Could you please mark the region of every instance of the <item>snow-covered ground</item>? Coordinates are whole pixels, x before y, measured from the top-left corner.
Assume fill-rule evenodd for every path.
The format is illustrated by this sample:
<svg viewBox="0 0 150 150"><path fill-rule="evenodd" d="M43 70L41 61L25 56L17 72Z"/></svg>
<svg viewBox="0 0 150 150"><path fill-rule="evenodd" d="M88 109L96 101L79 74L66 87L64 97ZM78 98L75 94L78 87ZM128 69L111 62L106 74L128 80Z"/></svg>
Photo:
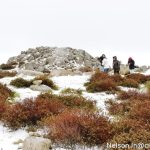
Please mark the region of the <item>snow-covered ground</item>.
<svg viewBox="0 0 150 150"><path fill-rule="evenodd" d="M62 89L67 88L79 89L83 90L83 96L85 97L93 100L96 101L97 105L98 108L101 109L104 115L107 115L107 110L105 105L105 101L109 99L114 99L115 97L115 95L111 94L106 94L105 92L97 93L87 93L84 86L84 83L87 82L90 77L90 75L84 75L80 76L79 75L75 76L65 76L53 77L52 80L59 86L59 90L58 91L54 91L55 94L58 94ZM18 149L18 145L15 145L14 142L20 139L24 140L29 135L24 129L20 129L16 131L11 132L8 128L4 127L2 123L0 123L0 150L16 150ZM18 101L20 101L26 98L32 97L36 97L39 93L40 92L33 91L28 88L18 88L20 89L14 88L15 87L9 85L10 81L16 78L17 77L9 77L1 79L0 78L0 83L6 84L11 90L15 91L18 95L19 96L15 99ZM26 79L32 79L35 77L31 76L19 75L19 77L22 77ZM150 70L149 70L144 74L150 74ZM126 88L125 90L127 90Z"/></svg>

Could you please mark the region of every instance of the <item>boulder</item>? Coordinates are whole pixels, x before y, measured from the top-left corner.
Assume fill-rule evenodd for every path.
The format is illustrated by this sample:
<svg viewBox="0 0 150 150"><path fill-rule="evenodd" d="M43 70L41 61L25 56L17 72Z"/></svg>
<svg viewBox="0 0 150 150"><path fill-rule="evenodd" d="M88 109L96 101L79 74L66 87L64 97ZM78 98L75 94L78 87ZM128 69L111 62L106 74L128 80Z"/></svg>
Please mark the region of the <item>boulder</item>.
<svg viewBox="0 0 150 150"><path fill-rule="evenodd" d="M40 137L34 137L30 136L32 137L28 137L24 140L22 150L50 150L51 148L52 143L51 140Z"/></svg>
<svg viewBox="0 0 150 150"><path fill-rule="evenodd" d="M41 84L42 85L31 85L30 88L31 90L36 91L45 92L51 90L51 88L45 85Z"/></svg>
<svg viewBox="0 0 150 150"><path fill-rule="evenodd" d="M35 85L41 85L42 81L43 80L34 80L33 83Z"/></svg>

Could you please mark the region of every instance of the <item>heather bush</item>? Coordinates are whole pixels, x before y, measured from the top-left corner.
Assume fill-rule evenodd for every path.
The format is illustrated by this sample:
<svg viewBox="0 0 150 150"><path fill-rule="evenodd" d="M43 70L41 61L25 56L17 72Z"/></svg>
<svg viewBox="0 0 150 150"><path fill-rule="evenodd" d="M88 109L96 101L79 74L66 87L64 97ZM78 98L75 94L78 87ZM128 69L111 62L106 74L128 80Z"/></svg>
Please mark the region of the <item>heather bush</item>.
<svg viewBox="0 0 150 150"><path fill-rule="evenodd" d="M0 71L0 78L8 77L12 77L16 76L17 72L13 71L14 72L6 71Z"/></svg>
<svg viewBox="0 0 150 150"><path fill-rule="evenodd" d="M131 107L131 106L130 102L120 102L122 103L115 102L111 100L110 100L106 102L106 104L110 114L113 115L120 116L124 116L130 111Z"/></svg>
<svg viewBox="0 0 150 150"><path fill-rule="evenodd" d="M146 93L136 92L138 91L132 90L128 90L130 91L125 92L127 91L122 91L119 93L117 98L120 100L125 100L136 101L140 100L141 101L146 100L150 100L150 94Z"/></svg>
<svg viewBox="0 0 150 150"><path fill-rule="evenodd" d="M109 78L109 75L106 73L101 72L97 71L96 70L95 75L94 73L90 79L90 83L94 83L98 81L104 80Z"/></svg>
<svg viewBox="0 0 150 150"><path fill-rule="evenodd" d="M79 144L83 144L91 146L96 145L100 145L104 143L109 139L112 137L111 130L112 130L112 126L111 125L105 117L101 116L97 113L94 113L76 109L78 110L67 110L57 116L54 116L46 118L42 123L49 129L48 137L57 143L61 143L65 145L73 145L78 143Z"/></svg>
<svg viewBox="0 0 150 150"><path fill-rule="evenodd" d="M138 145L140 143L145 144L149 144L150 142L150 132L146 130L142 129L139 130L135 132L134 131L130 131L129 133L126 133L116 134L110 142L107 142L113 144L119 143L124 144L129 144L127 145L131 146L132 142L134 144L138 144L136 145L133 146L135 147L129 150L135 150L139 149ZM118 150L118 148L110 148L110 150ZM140 149L146 150L148 148L143 148L141 147ZM128 149L132 147L127 147L126 149Z"/></svg>
<svg viewBox="0 0 150 150"><path fill-rule="evenodd" d="M2 120L6 126L14 130L27 125L36 125L38 121L39 121L43 118L47 116L56 115L62 112L66 108L63 103L62 103L59 101L50 101L46 99L38 99L38 98L35 100L31 99L27 99L22 102L11 105L8 107L7 108L2 116Z"/></svg>
<svg viewBox="0 0 150 150"><path fill-rule="evenodd" d="M53 101L58 100L62 102L63 104L69 108L79 108L91 110L96 110L96 105L95 101L85 99L84 97L76 95L55 95L47 93L45 93L40 95L39 94L38 98L43 99L49 99L49 101Z"/></svg>
<svg viewBox="0 0 150 150"><path fill-rule="evenodd" d="M124 119L120 119L112 123L114 132L114 134L118 134L118 135L122 133L130 133L132 131L136 132L142 129L146 130L150 130L150 125L145 123L146 122L144 122L140 120L133 119L127 118L122 118Z"/></svg>
<svg viewBox="0 0 150 150"><path fill-rule="evenodd" d="M124 79L122 82L121 81L119 85L122 86L127 87L138 88L139 86L139 84L136 80L132 79Z"/></svg>
<svg viewBox="0 0 150 150"><path fill-rule="evenodd" d="M149 100L145 101L147 100L143 101L139 101L135 103L132 105L132 109L130 110L129 115L130 118L139 120L143 121L147 123L150 123L150 101Z"/></svg>
<svg viewBox="0 0 150 150"><path fill-rule="evenodd" d="M145 85L146 89L147 88L149 94L150 92L150 81L147 81Z"/></svg>
<svg viewBox="0 0 150 150"><path fill-rule="evenodd" d="M91 92L95 92L110 91L118 91L119 89L117 86L117 85L113 80L109 79L105 79L98 81L97 79L97 82L93 82L88 85L86 89L87 89L87 91Z"/></svg>
<svg viewBox="0 0 150 150"><path fill-rule="evenodd" d="M49 79L47 75L44 75L37 77L33 80L42 80L42 84L46 85L55 90L58 90L58 88L51 79Z"/></svg>
<svg viewBox="0 0 150 150"><path fill-rule="evenodd" d="M10 82L10 85L12 85L18 88L26 87L30 87L31 84L32 86L32 80L28 81L30 80L26 80L22 78L17 78L13 80Z"/></svg>
<svg viewBox="0 0 150 150"><path fill-rule="evenodd" d="M136 81L140 84L145 83L148 79L149 78L145 75L138 73L134 73L136 74L130 74L125 77L128 79L132 79Z"/></svg>
<svg viewBox="0 0 150 150"><path fill-rule="evenodd" d="M115 74L111 76L108 77L110 78L116 83L117 83L118 86L122 81L123 83L124 79L121 75Z"/></svg>
<svg viewBox="0 0 150 150"><path fill-rule="evenodd" d="M14 96L14 92L12 92L8 87L7 89L6 85L0 84L0 102L6 102L7 98L9 97L13 97Z"/></svg>
<svg viewBox="0 0 150 150"><path fill-rule="evenodd" d="M70 88L66 88L62 90L61 93L64 94L71 94L82 95L82 90L80 89L74 89Z"/></svg>

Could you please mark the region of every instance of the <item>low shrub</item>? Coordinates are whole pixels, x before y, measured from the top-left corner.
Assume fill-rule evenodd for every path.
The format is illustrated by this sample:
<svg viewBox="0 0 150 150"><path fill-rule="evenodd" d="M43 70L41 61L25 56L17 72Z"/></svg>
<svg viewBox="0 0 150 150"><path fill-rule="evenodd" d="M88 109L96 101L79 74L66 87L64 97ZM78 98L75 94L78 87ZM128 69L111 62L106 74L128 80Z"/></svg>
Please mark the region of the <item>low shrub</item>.
<svg viewBox="0 0 150 150"><path fill-rule="evenodd" d="M122 81L123 83L124 79L121 75L116 74L108 77L110 78L116 83L117 83L118 86Z"/></svg>
<svg viewBox="0 0 150 150"><path fill-rule="evenodd" d="M71 94L82 95L82 90L78 89L77 89L68 88L64 89L60 92L63 94Z"/></svg>
<svg viewBox="0 0 150 150"><path fill-rule="evenodd" d="M10 82L10 85L12 85L18 88L26 87L30 87L30 84L31 86L33 81L29 80L31 81L26 80L22 78L17 78L13 80Z"/></svg>
<svg viewBox="0 0 150 150"><path fill-rule="evenodd" d="M5 111L2 116L2 120L6 126L14 130L19 129L17 128L23 127L27 125L36 125L38 121L39 121L43 118L47 116L56 115L63 111L66 107L65 108L64 104L59 101L50 101L46 99L35 99L37 100L30 99L26 99L21 103L17 103L13 105L10 105Z"/></svg>
<svg viewBox="0 0 150 150"><path fill-rule="evenodd" d="M42 84L46 85L53 89L54 90L58 90L58 88L51 79L49 79L47 75L43 75L38 77L37 77L33 80L42 80Z"/></svg>
<svg viewBox="0 0 150 150"><path fill-rule="evenodd" d="M149 130L150 129L150 125L145 123L146 122L144 122L140 120L132 119L128 118L124 118L119 120L115 122L114 121L112 125L113 125L114 134L118 134L118 135L122 133L130 133L132 131L136 132L142 129L147 130Z"/></svg>
<svg viewBox="0 0 150 150"><path fill-rule="evenodd" d="M117 99L122 100L129 100L131 101L136 100L134 101L140 100L141 101L146 100L150 100L150 94L145 93L141 93L134 90L128 90L130 91L125 92L127 91L123 91L119 93Z"/></svg>
<svg viewBox="0 0 150 150"><path fill-rule="evenodd" d="M0 102L6 102L7 98L9 97L13 97L14 96L14 92L12 92L8 87L7 89L6 85L0 84Z"/></svg>
<svg viewBox="0 0 150 150"><path fill-rule="evenodd" d="M132 79L136 81L140 84L145 83L148 79L149 78L145 75L138 73L134 73L136 74L130 74L125 77L128 79Z"/></svg>
<svg viewBox="0 0 150 150"><path fill-rule="evenodd" d="M59 95L59 96L46 93L42 94L41 93L38 97L38 98L43 99L49 99L49 101L53 101L58 100L62 102L63 104L69 108L79 108L91 110L94 111L92 110L96 110L96 105L95 101L91 100L88 100L81 96L75 95Z"/></svg>
<svg viewBox="0 0 150 150"><path fill-rule="evenodd" d="M10 64L1 64L0 67L1 69L6 70L14 69L15 67L16 66L12 63L8 63Z"/></svg>
<svg viewBox="0 0 150 150"><path fill-rule="evenodd" d="M122 86L127 87L138 88L139 87L139 83L135 80L131 79L124 79L122 82L121 81L119 85Z"/></svg>
<svg viewBox="0 0 150 150"><path fill-rule="evenodd" d="M145 148L141 146L140 148L139 144L141 144L139 143L146 144L150 143L150 132L146 130L142 129L138 130L137 132L131 131L128 133L123 133L115 135L111 141L107 143L115 144L118 143L122 144L122 146L127 146L125 147L119 148L122 149L135 150L139 149L143 149L145 150L150 148ZM118 150L118 148L111 148L108 150ZM134 143L134 147L130 147L133 146L132 143L133 145Z"/></svg>
<svg viewBox="0 0 150 150"><path fill-rule="evenodd" d="M104 80L109 78L109 75L106 73L101 72L97 71L96 70L95 75L94 73L90 79L90 83L94 83L99 81Z"/></svg>
<svg viewBox="0 0 150 150"><path fill-rule="evenodd" d="M147 88L149 95L150 93L150 81L147 81L145 85L145 87Z"/></svg>
<svg viewBox="0 0 150 150"><path fill-rule="evenodd" d="M0 78L8 77L12 77L16 76L17 72L13 71L14 72L4 71L0 71Z"/></svg>
<svg viewBox="0 0 150 150"><path fill-rule="evenodd" d="M117 86L117 85L113 80L109 79L105 79L95 82L93 82L88 85L86 89L87 89L87 91L91 92L95 92L110 91L118 91L119 89Z"/></svg>
<svg viewBox="0 0 150 150"><path fill-rule="evenodd" d="M0 101L0 121L2 117L2 116L5 111L7 106L6 102L4 102Z"/></svg>
<svg viewBox="0 0 150 150"><path fill-rule="evenodd" d="M132 109L130 111L129 116L130 118L139 120L143 121L147 123L150 123L150 101L149 100L145 101L147 100L143 101L139 101L135 103L132 105Z"/></svg>
<svg viewBox="0 0 150 150"><path fill-rule="evenodd" d="M108 108L109 112L111 115L124 116L130 111L131 107L130 103L128 102L123 102L125 103L121 102L123 103L119 103L109 100L111 101L107 101L106 104Z"/></svg>
<svg viewBox="0 0 150 150"><path fill-rule="evenodd" d="M112 129L112 127L108 121L105 117L101 116L97 113L94 113L76 109L78 110L67 110L57 116L53 116L45 119L44 121L43 119L43 123L49 130L48 137L54 141L54 142L59 143L72 145L77 143L81 144L85 143L84 144L92 146L93 145L98 145L102 144L112 137L111 131Z"/></svg>

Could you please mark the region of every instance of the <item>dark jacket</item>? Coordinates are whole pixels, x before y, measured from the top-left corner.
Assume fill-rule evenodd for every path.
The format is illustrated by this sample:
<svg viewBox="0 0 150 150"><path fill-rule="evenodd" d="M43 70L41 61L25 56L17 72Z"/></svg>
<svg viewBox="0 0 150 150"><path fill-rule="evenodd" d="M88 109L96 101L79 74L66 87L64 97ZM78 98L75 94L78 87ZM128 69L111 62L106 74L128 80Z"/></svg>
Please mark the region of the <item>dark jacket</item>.
<svg viewBox="0 0 150 150"><path fill-rule="evenodd" d="M103 56L99 57L98 59L102 67L102 62L104 58Z"/></svg>
<svg viewBox="0 0 150 150"><path fill-rule="evenodd" d="M113 68L114 70L118 70L119 72L120 68L120 60L119 62L116 58L114 61L113 59Z"/></svg>
<svg viewBox="0 0 150 150"><path fill-rule="evenodd" d="M131 69L131 70L135 68L135 61L134 60L130 58L128 61L129 69Z"/></svg>

